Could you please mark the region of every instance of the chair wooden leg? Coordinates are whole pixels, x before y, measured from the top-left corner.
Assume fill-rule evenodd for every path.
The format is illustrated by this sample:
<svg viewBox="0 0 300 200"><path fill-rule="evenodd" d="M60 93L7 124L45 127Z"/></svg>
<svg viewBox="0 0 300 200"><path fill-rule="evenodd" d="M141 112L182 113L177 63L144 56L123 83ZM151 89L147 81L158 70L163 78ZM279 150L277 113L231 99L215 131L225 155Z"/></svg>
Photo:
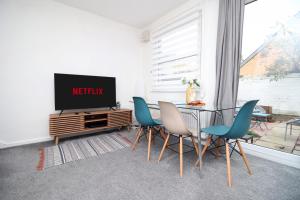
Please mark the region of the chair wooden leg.
<svg viewBox="0 0 300 200"><path fill-rule="evenodd" d="M163 128L160 128L160 131L159 129L161 137L164 138L165 141L167 137L165 133Z"/></svg>
<svg viewBox="0 0 300 200"><path fill-rule="evenodd" d="M212 136L209 136L207 139L207 141L204 147L203 148L201 155L203 159L203 155L204 156L209 145L210 145ZM197 166L200 162L198 159L195 165Z"/></svg>
<svg viewBox="0 0 300 200"><path fill-rule="evenodd" d="M216 147L215 154L216 154L215 157L217 160L219 158L221 154L220 151L220 147L219 147L221 144L221 139L222 138L218 137L216 143L217 149Z"/></svg>
<svg viewBox="0 0 300 200"><path fill-rule="evenodd" d="M228 184L230 188L232 184L231 183L231 171L230 160L230 156L229 145L226 141L225 145L226 149L226 153L227 169L227 174Z"/></svg>
<svg viewBox="0 0 300 200"><path fill-rule="evenodd" d="M138 139L138 143L139 143L141 139L143 134L144 134L145 129L142 127L141 128L141 133L139 138ZM145 135L147 141L147 134L145 134L146 136Z"/></svg>
<svg viewBox="0 0 300 200"><path fill-rule="evenodd" d="M155 144L155 134L153 134L151 140L152 144L156 145Z"/></svg>
<svg viewBox="0 0 300 200"><path fill-rule="evenodd" d="M137 130L135 134L135 139L136 139L139 133L139 132L142 128L143 127L139 127L138 129L137 127Z"/></svg>
<svg viewBox="0 0 300 200"><path fill-rule="evenodd" d="M55 138L55 145L58 145L59 141L59 137L57 135Z"/></svg>
<svg viewBox="0 0 300 200"><path fill-rule="evenodd" d="M252 175L252 173L250 169L248 161L245 154L239 141L237 139L236 143L237 142L240 152L242 155L242 157L247 168L249 174Z"/></svg>
<svg viewBox="0 0 300 200"><path fill-rule="evenodd" d="M152 133L151 127L149 130L148 143L148 157L147 155L148 162L150 160L151 148Z"/></svg>
<svg viewBox="0 0 300 200"><path fill-rule="evenodd" d="M139 142L140 137L142 132L142 128L139 128L136 134L135 142L133 143L132 147L132 151L134 151L138 142Z"/></svg>
<svg viewBox="0 0 300 200"><path fill-rule="evenodd" d="M191 136L191 139L196 152L197 156L199 155L199 151L198 146L196 143L194 138L192 134Z"/></svg>
<svg viewBox="0 0 300 200"><path fill-rule="evenodd" d="M184 176L183 175L183 139L181 134L179 137L180 142L179 143L179 153L180 167L180 177Z"/></svg>
<svg viewBox="0 0 300 200"><path fill-rule="evenodd" d="M149 141L149 130L150 128L148 126L147 131L145 135L147 141Z"/></svg>
<svg viewBox="0 0 300 200"><path fill-rule="evenodd" d="M207 141L202 151L202 156L203 158L205 154L207 149L209 146L211 142L212 136L209 136L207 139Z"/></svg>
<svg viewBox="0 0 300 200"><path fill-rule="evenodd" d="M169 133L166 138L162 149L159 156L158 161L158 163L161 159L163 155L165 149L168 143L168 142L170 135Z"/></svg>

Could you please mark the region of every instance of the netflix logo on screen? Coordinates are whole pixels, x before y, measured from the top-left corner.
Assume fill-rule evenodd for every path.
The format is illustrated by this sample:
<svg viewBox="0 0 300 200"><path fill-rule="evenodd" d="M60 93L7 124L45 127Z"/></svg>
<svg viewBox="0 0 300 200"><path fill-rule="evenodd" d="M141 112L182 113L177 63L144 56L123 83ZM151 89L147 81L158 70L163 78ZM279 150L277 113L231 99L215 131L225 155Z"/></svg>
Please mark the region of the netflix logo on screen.
<svg viewBox="0 0 300 200"><path fill-rule="evenodd" d="M90 108L113 107L117 106L116 105L116 82L114 77L94 76L79 75L65 74L60 74L54 73L55 98L55 110L77 109Z"/></svg>
<svg viewBox="0 0 300 200"><path fill-rule="evenodd" d="M89 95L97 95L99 96L103 95L104 91L104 89L102 88L83 88L73 87L72 90L72 95L74 96Z"/></svg>

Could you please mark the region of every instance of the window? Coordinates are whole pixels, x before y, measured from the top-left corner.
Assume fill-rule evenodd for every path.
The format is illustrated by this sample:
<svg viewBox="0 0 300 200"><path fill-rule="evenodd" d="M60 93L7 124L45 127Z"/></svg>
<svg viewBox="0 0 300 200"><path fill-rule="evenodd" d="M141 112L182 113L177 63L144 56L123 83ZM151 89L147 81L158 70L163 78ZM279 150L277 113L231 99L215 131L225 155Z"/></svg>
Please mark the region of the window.
<svg viewBox="0 0 300 200"><path fill-rule="evenodd" d="M258 105L260 106L254 111L260 114L267 114L266 117L260 117L264 115L254 115L254 120L250 132L254 137L254 144L298 155L300 155L300 93L300 0L259 0L247 5L245 9L243 40L242 59L240 73L238 100L242 103L251 99L259 99Z"/></svg>
<svg viewBox="0 0 300 200"><path fill-rule="evenodd" d="M179 16L166 25L158 27L155 31L152 32L151 44L152 50L152 66L151 70L152 86L152 90L161 91L159 90L168 91L183 89L182 80L184 78L190 79L195 78L199 78L200 74L200 20L201 15L199 10L180 15Z"/></svg>

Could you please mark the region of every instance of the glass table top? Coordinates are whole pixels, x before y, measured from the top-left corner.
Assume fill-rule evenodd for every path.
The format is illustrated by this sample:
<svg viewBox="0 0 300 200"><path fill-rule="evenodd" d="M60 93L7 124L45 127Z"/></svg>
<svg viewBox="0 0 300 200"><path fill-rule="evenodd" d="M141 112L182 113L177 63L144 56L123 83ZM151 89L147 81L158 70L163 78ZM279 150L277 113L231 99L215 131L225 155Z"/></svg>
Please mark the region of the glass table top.
<svg viewBox="0 0 300 200"><path fill-rule="evenodd" d="M173 103L175 104L177 108L184 109L199 111L204 111L213 112L227 110L235 109L241 107L239 106L231 106L227 105L219 106L209 105L197 106L189 105L185 103ZM158 103L147 103L150 108L160 109Z"/></svg>

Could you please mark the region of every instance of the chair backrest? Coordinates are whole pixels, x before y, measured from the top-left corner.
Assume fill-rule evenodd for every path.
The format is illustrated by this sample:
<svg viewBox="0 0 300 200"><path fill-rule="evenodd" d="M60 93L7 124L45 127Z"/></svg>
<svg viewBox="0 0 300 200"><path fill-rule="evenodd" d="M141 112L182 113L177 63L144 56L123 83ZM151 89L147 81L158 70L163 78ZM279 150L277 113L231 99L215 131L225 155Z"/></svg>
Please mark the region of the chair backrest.
<svg viewBox="0 0 300 200"><path fill-rule="evenodd" d="M176 106L172 103L168 102L159 101L160 113L161 119L163 124L167 130L174 134L178 134L183 135L189 134L189 130L186 127L184 120L183 120L180 112Z"/></svg>
<svg viewBox="0 0 300 200"><path fill-rule="evenodd" d="M252 100L247 102L241 107L241 108L238 113L233 123L233 124L228 132L224 137L231 139L235 139L240 138L247 134L251 123L252 114L256 104L257 104L258 100Z"/></svg>
<svg viewBox="0 0 300 200"><path fill-rule="evenodd" d="M143 98L139 97L133 97L134 105L135 116L137 121L143 126L149 126L154 125L154 121L152 117L149 109L147 104Z"/></svg>

